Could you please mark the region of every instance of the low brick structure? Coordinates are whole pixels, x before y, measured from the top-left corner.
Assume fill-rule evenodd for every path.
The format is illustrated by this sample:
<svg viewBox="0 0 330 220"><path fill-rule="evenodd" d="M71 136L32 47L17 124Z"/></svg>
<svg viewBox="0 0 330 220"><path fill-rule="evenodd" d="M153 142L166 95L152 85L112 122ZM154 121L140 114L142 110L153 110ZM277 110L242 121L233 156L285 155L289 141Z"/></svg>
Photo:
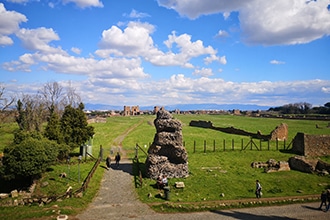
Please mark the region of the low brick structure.
<svg viewBox="0 0 330 220"><path fill-rule="evenodd" d="M277 140L281 141L289 139L288 138L288 125L286 123L282 123L278 126L271 132L270 136L271 138L269 139L273 140Z"/></svg>
<svg viewBox="0 0 330 220"><path fill-rule="evenodd" d="M292 150L295 153L305 156L313 156L311 157L320 156L325 156L330 155L330 135L312 135L301 133L297 133L293 141L293 145Z"/></svg>

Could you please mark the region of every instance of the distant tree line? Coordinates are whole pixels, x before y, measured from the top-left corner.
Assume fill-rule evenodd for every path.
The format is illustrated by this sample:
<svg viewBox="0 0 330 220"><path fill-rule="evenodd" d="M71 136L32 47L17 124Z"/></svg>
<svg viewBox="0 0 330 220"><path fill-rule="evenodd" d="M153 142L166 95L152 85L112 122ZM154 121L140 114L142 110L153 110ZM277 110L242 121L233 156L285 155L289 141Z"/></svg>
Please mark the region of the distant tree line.
<svg viewBox="0 0 330 220"><path fill-rule="evenodd" d="M315 107L311 107L313 106L309 103L303 102L299 103L298 103L283 105L284 106L270 108L268 111L273 111L278 112L282 114L330 114L330 101L323 105L325 106Z"/></svg>
<svg viewBox="0 0 330 220"><path fill-rule="evenodd" d="M0 166L0 179L7 180L17 180L30 182L38 178L51 165L60 160L66 159L73 150L86 143L94 134L94 127L88 125L86 116L84 112L84 106L79 96L71 86L65 90L58 82L49 82L34 95L30 95L24 94L5 102L12 103L17 99L16 110L10 110L15 112L15 118L18 128L15 132L12 144L4 148L4 156L2 160L2 166ZM6 109L2 108L0 113L4 113Z"/></svg>

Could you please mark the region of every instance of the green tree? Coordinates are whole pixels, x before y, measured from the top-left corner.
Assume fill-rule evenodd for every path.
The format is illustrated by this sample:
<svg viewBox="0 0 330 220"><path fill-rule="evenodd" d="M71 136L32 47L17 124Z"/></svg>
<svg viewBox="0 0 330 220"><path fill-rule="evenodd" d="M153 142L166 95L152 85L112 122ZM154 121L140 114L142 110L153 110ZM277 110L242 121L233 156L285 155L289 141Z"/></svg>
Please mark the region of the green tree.
<svg viewBox="0 0 330 220"><path fill-rule="evenodd" d="M32 180L41 175L51 165L55 163L57 158L58 152L58 147L56 142L48 140L44 138L40 139L30 137L25 139L18 144L14 144L5 148L4 151L3 166L4 178L8 180L13 179L28 179Z"/></svg>
<svg viewBox="0 0 330 220"><path fill-rule="evenodd" d="M61 132L60 128L61 129L60 119L56 111L55 112L55 107L52 105L50 109L50 116L48 120L47 127L46 125L44 136L50 140L53 140L57 142L57 143L61 143L62 141Z"/></svg>
<svg viewBox="0 0 330 220"><path fill-rule="evenodd" d="M68 145L69 145L72 150L78 147L79 147L88 141L94 134L94 127L88 125L86 116L83 110L85 106L81 102L78 107L79 108L74 108L70 105L66 106L63 114L61 120L61 130L63 137L64 143Z"/></svg>

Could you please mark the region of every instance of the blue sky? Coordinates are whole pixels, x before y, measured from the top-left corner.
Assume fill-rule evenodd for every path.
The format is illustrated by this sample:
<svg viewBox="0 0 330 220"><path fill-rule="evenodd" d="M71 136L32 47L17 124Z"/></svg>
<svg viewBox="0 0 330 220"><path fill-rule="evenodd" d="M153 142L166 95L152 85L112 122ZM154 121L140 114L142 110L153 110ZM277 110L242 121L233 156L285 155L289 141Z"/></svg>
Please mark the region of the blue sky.
<svg viewBox="0 0 330 220"><path fill-rule="evenodd" d="M71 85L81 97L84 103L119 105L161 105L213 103L220 104L252 104L264 106L279 106L291 103L307 102L315 106L321 106L330 101L330 5L330 0L275 0L270 2L262 0L216 0L124 0L118 1L100 0L0 0L0 82L5 86L7 94L35 94L45 83L54 81L58 82L64 87Z"/></svg>

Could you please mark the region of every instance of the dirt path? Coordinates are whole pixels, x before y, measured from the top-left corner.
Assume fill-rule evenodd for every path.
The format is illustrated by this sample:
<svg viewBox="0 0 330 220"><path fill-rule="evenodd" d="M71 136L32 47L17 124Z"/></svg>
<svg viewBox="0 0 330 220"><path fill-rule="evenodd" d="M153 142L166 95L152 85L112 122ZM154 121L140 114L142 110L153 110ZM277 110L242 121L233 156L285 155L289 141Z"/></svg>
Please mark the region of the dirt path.
<svg viewBox="0 0 330 220"><path fill-rule="evenodd" d="M145 121L141 119L138 123L130 127L117 137L112 142L114 146L112 146L112 148L116 148L116 150L120 152L121 154L122 159L127 159L127 155L125 150L123 148L122 143L126 136L137 127L143 123ZM109 151L108 152L112 150L113 151L114 149L105 149Z"/></svg>

